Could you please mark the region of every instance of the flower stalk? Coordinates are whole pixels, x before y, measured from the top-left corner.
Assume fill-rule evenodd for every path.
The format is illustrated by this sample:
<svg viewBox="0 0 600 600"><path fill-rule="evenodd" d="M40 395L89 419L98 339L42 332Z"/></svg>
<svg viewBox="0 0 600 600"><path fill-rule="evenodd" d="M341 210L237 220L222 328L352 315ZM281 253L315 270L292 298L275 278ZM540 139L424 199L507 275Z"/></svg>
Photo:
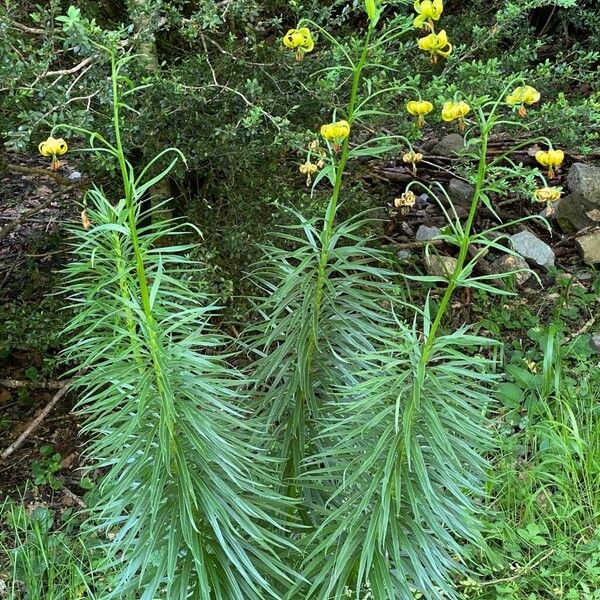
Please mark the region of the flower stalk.
<svg viewBox="0 0 600 600"><path fill-rule="evenodd" d="M343 177L350 151L349 136L358 101L359 88L363 69L366 64L375 22L370 20L360 58L354 69L352 84L347 112L347 120L343 126L348 128L343 138L339 160L335 166L335 177L332 194L326 211L321 238L321 247L313 308L313 326L307 350L307 358L306 371L310 373L313 367L318 343L318 332L326 278L326 269L329 258L331 239L342 186ZM285 437L288 441L283 477L287 484L287 496L298 497L299 491L296 481L300 463L305 456L304 437L306 419L316 417L317 406L308 406L308 397L306 393L296 394L296 405L294 409L294 418L290 418L287 424ZM335 123L324 127L331 127Z"/></svg>

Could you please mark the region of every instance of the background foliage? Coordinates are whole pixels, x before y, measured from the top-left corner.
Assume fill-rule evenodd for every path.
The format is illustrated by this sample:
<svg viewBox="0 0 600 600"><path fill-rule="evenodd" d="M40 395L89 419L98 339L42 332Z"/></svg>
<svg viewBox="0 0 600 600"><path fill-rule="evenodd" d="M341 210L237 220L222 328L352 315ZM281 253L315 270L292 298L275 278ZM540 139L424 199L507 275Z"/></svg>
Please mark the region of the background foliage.
<svg viewBox="0 0 600 600"><path fill-rule="evenodd" d="M127 12L122 4L108 0L81 0L73 10L67 0L50 0L44 4L8 0L0 9L0 132L7 150L33 150L55 122L65 122L103 131L110 119L106 61L94 51L90 42L113 39L144 53L155 47L155 62L140 60L131 65L128 75L136 84L153 83L137 96L124 130L124 143L132 161L142 163L165 145L178 146L186 156L190 168L173 173L171 187L181 212L198 222L208 239L204 249L212 264L214 284L227 299L233 292L232 281L238 281L242 266L257 257L249 249L275 222L287 219L277 206L290 203L306 210L321 201L302 192L302 179L296 171L301 157L294 151L310 139L345 88L341 75L333 72L316 87L310 73L336 63L336 50L322 44L313 60L296 63L290 54L281 54L280 36L302 16L332 28L346 47L355 47L364 19L360 3L303 1L299 2L233 0L225 2L181 0L127 1ZM600 40L592 33L600 15L600 7L592 0L525 0L450 2L445 5L444 24L457 46L448 61L430 68L427 58L417 53L415 40L406 41L382 58L387 68L374 75L371 84L390 86L408 76L438 103L459 89L476 95L497 94L506 77L521 74L541 92L545 101L531 126L533 135L542 132L560 145L586 152L597 145L600 117ZM408 115L399 110L406 98L382 94L377 108L389 114L374 125L406 130L412 126ZM387 4L385 16L390 27L409 16L412 2L396 0ZM85 166L90 173L105 174L96 157ZM358 188L353 196L364 208L369 202Z"/></svg>

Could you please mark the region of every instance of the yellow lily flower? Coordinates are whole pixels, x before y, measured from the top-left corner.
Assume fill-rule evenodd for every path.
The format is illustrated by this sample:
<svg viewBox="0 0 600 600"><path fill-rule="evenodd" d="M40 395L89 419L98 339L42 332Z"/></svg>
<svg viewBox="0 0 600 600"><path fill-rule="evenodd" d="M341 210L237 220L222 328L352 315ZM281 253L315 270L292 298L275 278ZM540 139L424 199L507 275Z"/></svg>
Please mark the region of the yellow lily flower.
<svg viewBox="0 0 600 600"><path fill-rule="evenodd" d="M438 34L432 32L428 35L418 40L418 45L421 50L431 53L433 63L437 62L437 56L447 57L452 51L452 46L449 42L445 30L441 30Z"/></svg>
<svg viewBox="0 0 600 600"><path fill-rule="evenodd" d="M299 171L307 176L306 181L306 185L309 186L312 179L312 175L318 171L318 165L313 163L308 160L307 162L299 166Z"/></svg>
<svg viewBox="0 0 600 600"><path fill-rule="evenodd" d="M407 191L400 196L394 199L394 205L396 208L407 207L412 207L416 202L416 198L415 194L411 191Z"/></svg>
<svg viewBox="0 0 600 600"><path fill-rule="evenodd" d="M449 101L444 103L442 110L442 119L447 122L458 120L458 128L460 132L463 132L465 128L465 124L464 120L467 114L470 112L471 108L465 101L453 102L455 101Z"/></svg>
<svg viewBox="0 0 600 600"><path fill-rule="evenodd" d="M305 174L312 174L316 173L318 169L317 165L309 161L299 166L299 169L300 173Z"/></svg>
<svg viewBox="0 0 600 600"><path fill-rule="evenodd" d="M549 149L548 151L541 151L536 152L535 157L539 164L548 168L548 178L551 179L555 178L556 174L555 168L559 168L564 159L564 152L560 150Z"/></svg>
<svg viewBox="0 0 600 600"><path fill-rule="evenodd" d="M417 28L425 27L433 32L433 21L439 20L443 11L443 5L442 0L415 0L414 5L414 10L419 14L414 20L414 26Z"/></svg>
<svg viewBox="0 0 600 600"><path fill-rule="evenodd" d="M296 50L296 60L302 60L305 54L312 51L314 48L314 42L310 31L306 26L298 29L290 29L283 38L283 43L285 47Z"/></svg>
<svg viewBox="0 0 600 600"><path fill-rule="evenodd" d="M328 124L322 125L320 131L322 136L327 140L333 142L333 147L335 151L338 151L340 142L348 136L350 132L350 124L345 119Z"/></svg>
<svg viewBox="0 0 600 600"><path fill-rule="evenodd" d="M51 165L51 169L55 171L60 168L61 164L57 157L66 153L68 149L67 143L61 138L56 139L52 137L48 137L47 139L39 144L38 149L41 155L47 157L52 157Z"/></svg>
<svg viewBox="0 0 600 600"><path fill-rule="evenodd" d="M417 173L417 169L416 164L423 160L423 154L417 152L411 151L404 154L402 157L403 162L412 164L413 175Z"/></svg>
<svg viewBox="0 0 600 600"><path fill-rule="evenodd" d="M433 104L428 101L422 100L414 101L414 100L408 102L406 106L407 111L412 115L417 117L417 123L419 127L423 127L425 125L425 121L424 116L430 113L433 109Z"/></svg>
<svg viewBox="0 0 600 600"><path fill-rule="evenodd" d="M520 105L519 112L520 116L524 117L527 113L526 105L532 105L540 100L541 95L534 87L527 85L517 87L513 92L506 97L505 101L510 106L515 106Z"/></svg>
<svg viewBox="0 0 600 600"><path fill-rule="evenodd" d="M556 202L561 198L562 192L559 188L553 187L543 187L535 190L534 193L534 199L538 202Z"/></svg>

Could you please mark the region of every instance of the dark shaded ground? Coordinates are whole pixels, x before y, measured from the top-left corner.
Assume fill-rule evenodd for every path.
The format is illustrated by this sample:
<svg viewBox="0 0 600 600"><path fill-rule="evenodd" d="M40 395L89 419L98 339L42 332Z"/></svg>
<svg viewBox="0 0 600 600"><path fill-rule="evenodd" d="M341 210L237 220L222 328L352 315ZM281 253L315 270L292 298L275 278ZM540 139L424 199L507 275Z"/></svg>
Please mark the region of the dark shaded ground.
<svg viewBox="0 0 600 600"><path fill-rule="evenodd" d="M55 288L58 272L66 259L64 224L79 217L77 201L81 196L80 178L66 159L57 179L48 175L48 160L24 156L4 155L0 160L4 168L0 177L0 325L0 453L12 443L52 398L56 390L43 389L43 381L60 379L64 365L59 365L58 356L60 345L58 334L66 316L61 313L62 299L48 296ZM80 477L76 471L79 460L78 422L70 413L74 400L66 395L20 447L4 461L0 460L0 497L13 491L36 472L40 482L49 481L55 474L67 488L78 483ZM61 490L55 494L50 483L40 483L39 490L46 495L61 497Z"/></svg>

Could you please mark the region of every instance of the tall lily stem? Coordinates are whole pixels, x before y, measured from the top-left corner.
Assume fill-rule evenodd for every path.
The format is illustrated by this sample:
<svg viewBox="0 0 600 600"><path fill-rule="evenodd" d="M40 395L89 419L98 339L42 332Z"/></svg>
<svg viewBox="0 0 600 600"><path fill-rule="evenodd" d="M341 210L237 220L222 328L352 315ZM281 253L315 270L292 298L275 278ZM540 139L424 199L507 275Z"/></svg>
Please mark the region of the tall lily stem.
<svg viewBox="0 0 600 600"><path fill-rule="evenodd" d="M343 140L339 161L336 167L334 184L332 194L326 212L321 239L321 245L317 280L315 290L313 328L308 344L307 353L307 359L305 367L307 373L312 372L316 350L318 346L318 328L323 298L326 276L326 269L329 259L331 239L342 186L343 176L350 152L349 135ZM309 407L310 397L306 392L302 394L297 394L294 415L288 422L286 437L288 441L286 461L284 472L284 479L288 481L287 494L296 498L298 494L296 479L299 463L304 457L304 442L306 417L310 412L315 413L318 407L314 406ZM367 60L374 25L370 22L359 61L354 68L351 92L347 112L347 119L352 128L353 120L358 101L358 96L362 72Z"/></svg>
<svg viewBox="0 0 600 600"><path fill-rule="evenodd" d="M169 441L168 448L178 456L178 444L174 427L174 408L169 400L169 396L166 392L167 381L158 356L158 343L147 280L143 254L140 244L137 229L137 210L135 188L132 175L125 157L120 127L120 99L118 87L119 77L119 70L115 53L111 52L112 91L113 99L113 123L115 138L115 147L121 173L128 214L129 231L135 257L140 296L146 322L146 332L155 380L163 411L161 418L162 423L166 424L167 434ZM167 470L172 466L170 457L166 462Z"/></svg>
<svg viewBox="0 0 600 600"><path fill-rule="evenodd" d="M477 178L468 216L464 226L456 266L451 276L447 287L441 301L430 329L422 352L421 363L425 366L428 361L435 338L447 310L453 294L458 284L458 278L464 267L468 254L471 232L484 185L487 168L487 151L489 136L489 128L487 122L483 121L481 125L481 144Z"/></svg>

